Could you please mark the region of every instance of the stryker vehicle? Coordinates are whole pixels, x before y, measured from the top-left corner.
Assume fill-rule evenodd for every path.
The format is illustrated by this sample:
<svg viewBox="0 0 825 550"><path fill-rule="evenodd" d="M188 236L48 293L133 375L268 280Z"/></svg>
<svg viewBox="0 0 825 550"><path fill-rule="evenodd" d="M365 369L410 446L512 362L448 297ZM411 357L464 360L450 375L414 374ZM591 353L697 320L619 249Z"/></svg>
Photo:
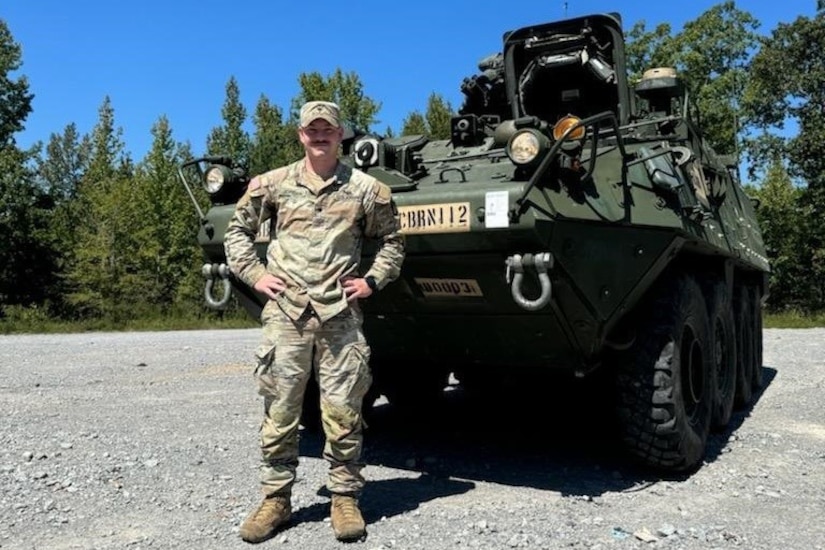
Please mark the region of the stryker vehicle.
<svg viewBox="0 0 825 550"><path fill-rule="evenodd" d="M516 386L531 387L547 372L566 372L582 378L601 372L611 379L620 436L631 456L653 468L671 472L694 469L703 459L709 430L727 425L735 406L745 406L762 382L761 308L768 291L769 264L751 200L740 186L736 164L716 156L702 137L698 113L675 69L653 67L636 83L628 82L620 15L599 14L521 28L504 35L502 52L481 60L479 73L462 81L463 104L451 122L451 138L437 141L421 135L387 138L353 133L345 142L344 159L392 188L408 250L400 279L362 302L376 391L400 406L426 403L444 389L450 374L469 389L497 385L506 375ZM216 309L225 306L232 291L252 316L258 316L265 299L231 276L225 264L222 235L249 178L228 158L192 160L213 203L203 214L198 239L205 253L206 300ZM258 240L262 259L269 239L269 227L263 227Z"/></svg>

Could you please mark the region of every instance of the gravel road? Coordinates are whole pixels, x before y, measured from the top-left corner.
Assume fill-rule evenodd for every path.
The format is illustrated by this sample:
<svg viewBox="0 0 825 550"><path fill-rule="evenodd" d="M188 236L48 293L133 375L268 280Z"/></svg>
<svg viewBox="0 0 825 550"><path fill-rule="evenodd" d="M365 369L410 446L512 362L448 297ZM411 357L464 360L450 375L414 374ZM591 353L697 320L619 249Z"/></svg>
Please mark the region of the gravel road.
<svg viewBox="0 0 825 550"><path fill-rule="evenodd" d="M349 545L335 542L328 519L328 498L323 489L327 464L319 458L322 442L317 434L303 431L292 526L257 547L308 549L355 547L367 550L560 548L573 549L825 549L825 329L764 331L766 385L751 408L737 412L728 431L712 436L706 463L694 474L665 479L625 464L592 406L565 389L547 392L542 400L469 401L458 388L448 391L441 422L418 423L398 417L389 406L379 406L368 429L365 473L369 482L361 503L370 531L366 542ZM250 549L237 535L239 523L258 501L256 434L260 413L249 361L258 339L258 329L243 330L0 336L0 549Z"/></svg>

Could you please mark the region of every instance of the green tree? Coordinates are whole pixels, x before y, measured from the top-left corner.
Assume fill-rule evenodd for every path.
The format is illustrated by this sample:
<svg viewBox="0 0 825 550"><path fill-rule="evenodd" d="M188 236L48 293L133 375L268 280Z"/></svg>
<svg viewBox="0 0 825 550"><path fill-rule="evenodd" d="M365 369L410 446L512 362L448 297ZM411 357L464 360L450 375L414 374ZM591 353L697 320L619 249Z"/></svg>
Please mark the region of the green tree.
<svg viewBox="0 0 825 550"><path fill-rule="evenodd" d="M799 283L803 276L800 260L803 253L804 234L806 222L799 209L801 192L793 183L781 162L778 158L770 167L762 184L755 192L761 203L756 211L772 267L768 305L769 309L805 309L805 287Z"/></svg>
<svg viewBox="0 0 825 550"><path fill-rule="evenodd" d="M451 135L451 119L453 115L453 109L449 102L445 100L442 96L436 93L431 93L428 99L427 110L423 115L418 111L411 111L402 122L402 126L401 135L417 135L421 134L426 135L433 139L448 139Z"/></svg>
<svg viewBox="0 0 825 550"><path fill-rule="evenodd" d="M207 140L207 150L209 155L228 155L239 165L248 167L251 142L249 135L243 128L246 121L247 113L240 99L240 90L237 82L233 75L227 83L225 100L221 110L223 125L213 128Z"/></svg>
<svg viewBox="0 0 825 550"><path fill-rule="evenodd" d="M262 95L257 103L253 117L253 121L255 128L250 151L250 174L255 175L293 161L301 156L301 149L296 136L296 126L284 124L282 110Z"/></svg>
<svg viewBox="0 0 825 550"><path fill-rule="evenodd" d="M451 135L451 120L453 113L452 105L439 94L433 93L429 96L427 110L425 115L429 132L429 136L434 139L448 139Z"/></svg>
<svg viewBox="0 0 825 550"><path fill-rule="evenodd" d="M29 91L26 77L14 75L22 67L21 48L14 40L5 22L0 19L0 247L3 257L0 267L0 317L6 306L40 304L46 299L54 268L54 254L45 235L48 228L48 215L54 204L43 189L36 184L34 175L28 166L36 150L23 151L17 147L14 134L23 129L25 120L30 112L33 96Z"/></svg>
<svg viewBox="0 0 825 550"><path fill-rule="evenodd" d="M134 180L139 217L132 226L140 244L139 249L135 251L139 258L141 274L148 284L146 299L154 306L154 311L167 313L177 306L190 307L194 305L202 280L199 274L202 255L193 234L196 218L189 203L189 198L177 175L177 168L186 159L192 157L188 147L174 141L169 121L165 116L161 116L151 129L153 140L150 150L138 166Z"/></svg>
<svg viewBox="0 0 825 550"><path fill-rule="evenodd" d="M751 127L761 134L759 142L763 147L750 149L761 155L753 160L758 165L764 165L777 157L786 159L790 176L803 185L800 205L807 223L806 239L801 248L806 252L800 263L805 276L797 283L808 287L806 302L811 309L825 309L825 108L825 86L825 64L818 52L825 47L825 13L821 9L814 18L798 17L793 23L780 23L763 42L750 67L750 78L745 92L743 105ZM791 122L799 129L793 133L785 132L784 127Z"/></svg>
<svg viewBox="0 0 825 550"><path fill-rule="evenodd" d="M83 176L88 168L90 141L80 136L74 123L70 123L66 126L61 134L52 133L45 149L45 156L39 156L35 161L37 177L41 184L58 203L63 203L75 197Z"/></svg>
<svg viewBox="0 0 825 550"><path fill-rule="evenodd" d="M0 148L0 248L4 257L0 263L0 317L4 306L11 305L29 306L44 303L48 296L55 269L55 255L48 236L48 221L54 204L48 195L34 183L34 174L26 167L32 155L12 145Z"/></svg>
<svg viewBox="0 0 825 550"><path fill-rule="evenodd" d="M117 176L131 175L133 170L132 162L125 150L125 146L122 139L123 131L121 127L116 126L114 109L110 97L105 96L98 110L98 121L84 146L88 151L88 166L80 185L80 190L95 186L106 186Z"/></svg>
<svg viewBox="0 0 825 550"><path fill-rule="evenodd" d="M369 132L372 125L377 123L376 115L382 105L366 95L360 78L355 72L345 73L339 68L326 78L317 72L303 73L299 76L298 80L300 91L292 103L292 112L291 121L296 123L301 105L307 101L316 100L332 101L338 104L341 110L342 119L354 130Z"/></svg>
<svg viewBox="0 0 825 550"><path fill-rule="evenodd" d="M140 232L135 230L141 215L138 197L133 181L133 165L123 149L121 138L122 130L115 125L114 112L110 99L106 96L99 110L99 118L90 138L90 151L89 168L82 179L78 191L78 207L83 213L82 222L77 228L77 248L66 274L71 289L68 299L78 315L88 317L101 316L111 321L120 322L143 315L149 283L140 273Z"/></svg>
<svg viewBox="0 0 825 550"><path fill-rule="evenodd" d="M403 121L400 135L404 136L407 135L427 135L429 130L428 129L426 119L419 111L411 111Z"/></svg>
<svg viewBox="0 0 825 550"><path fill-rule="evenodd" d="M738 151L740 102L748 77L748 65L752 52L758 43L757 29L760 24L750 13L737 9L733 1L728 0L710 8L694 20L687 22L679 33L668 37L669 25L660 25L650 32L644 31L644 22L636 24L628 34L628 64L633 75L637 78L645 69L657 66L671 66L676 68L701 112L703 135L714 149L722 155Z"/></svg>
<svg viewBox="0 0 825 550"><path fill-rule="evenodd" d="M788 157L791 176L815 182L823 178L825 161L821 154L825 130L822 126L825 89L822 85L825 77L825 65L815 51L825 44L825 14L821 13L813 18L800 17L791 24L780 23L770 36L765 38L751 65L751 77L745 92L744 106L747 110L749 124L758 130L770 135L773 146L762 149L761 156L752 160L765 164L778 155ZM797 133L788 133L783 130L790 121L800 128Z"/></svg>
<svg viewBox="0 0 825 550"><path fill-rule="evenodd" d="M653 68L670 65L675 62L673 48L673 39L671 25L663 22L650 31L646 31L646 21L637 21L626 34L626 62L629 78L632 83L638 81L646 70Z"/></svg>
<svg viewBox="0 0 825 550"><path fill-rule="evenodd" d="M681 57L685 72L689 77L689 87L696 94L698 107L703 117L702 124L704 134L711 145L718 153L733 153L738 152L740 107L742 92L748 77L747 66L758 39L756 31L760 23L749 13L736 9L734 1L727 1L708 10L695 21L687 24L679 36Z"/></svg>
<svg viewBox="0 0 825 550"><path fill-rule="evenodd" d="M84 214L78 195L80 184L88 168L90 141L87 137L80 137L74 124L68 124L62 134L51 134L49 141L45 148L45 154L37 157L34 164L38 185L48 194L54 205L53 210L49 212L48 230L46 237L53 251L56 271L50 282L48 299L52 306L53 313L62 316L70 315L64 298L67 294L66 273L74 258L74 254L78 247L77 229L84 221Z"/></svg>
<svg viewBox="0 0 825 550"><path fill-rule="evenodd" d="M15 73L21 68L22 58L20 45L15 41L5 21L0 18L0 149L14 144L14 134L22 130L26 119L32 108L31 103L34 96L30 93L27 78L23 76L14 77Z"/></svg>

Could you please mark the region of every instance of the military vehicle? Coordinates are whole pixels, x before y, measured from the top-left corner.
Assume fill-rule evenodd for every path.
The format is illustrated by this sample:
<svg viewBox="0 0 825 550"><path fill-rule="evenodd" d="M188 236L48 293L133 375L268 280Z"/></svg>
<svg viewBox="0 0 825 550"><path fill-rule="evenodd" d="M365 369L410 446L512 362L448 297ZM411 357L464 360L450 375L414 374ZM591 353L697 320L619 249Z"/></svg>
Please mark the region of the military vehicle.
<svg viewBox="0 0 825 550"><path fill-rule="evenodd" d="M505 377L527 389L548 372L566 372L579 378L604 373L611 379L620 436L631 456L656 469L679 472L696 467L703 459L709 430L726 426L735 406L747 404L761 383L761 308L767 292L768 261L751 200L739 184L736 164L717 156L702 137L700 116L678 74L671 68L652 68L637 82L628 81L620 16L611 12L516 29L504 35L502 51L481 60L478 73L462 81L463 105L451 120L451 138L437 141L421 135L394 138L357 134L346 140L345 159L391 187L406 239L407 255L400 279L362 303L376 389L398 406L427 403L444 388L450 374L469 389L498 385ZM213 201L202 220L198 237L209 263L204 266L207 303L222 308L232 291L254 317L265 300L227 272L221 236L248 179L228 158L193 160ZM263 259L270 228L262 228L259 251ZM215 285L228 281L222 292Z"/></svg>

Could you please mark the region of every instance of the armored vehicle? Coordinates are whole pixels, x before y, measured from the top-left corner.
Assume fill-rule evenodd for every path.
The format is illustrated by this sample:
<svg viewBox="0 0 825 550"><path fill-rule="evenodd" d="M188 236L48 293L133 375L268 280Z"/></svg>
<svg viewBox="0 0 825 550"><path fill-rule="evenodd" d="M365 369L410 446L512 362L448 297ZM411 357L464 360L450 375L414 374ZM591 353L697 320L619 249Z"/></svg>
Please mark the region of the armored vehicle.
<svg viewBox="0 0 825 550"><path fill-rule="evenodd" d="M761 383L761 307L766 296L769 264L751 200L740 186L736 164L717 156L703 139L698 114L677 72L669 68L652 68L637 82L629 82L619 14L597 14L516 29L504 35L502 51L483 59L476 74L462 81L463 103L451 122L451 138L441 141L418 135L387 139L374 135L354 135L345 142L346 161L391 186L406 239L407 255L400 279L362 303L376 389L396 405L426 403L444 388L450 374L469 389L495 385L506 377L525 388L540 381L544 373L561 371L583 378L599 372L610 376L621 439L632 456L649 466L666 471L690 470L702 462L709 430L726 426L735 406L747 404ZM209 262L205 267L207 302L220 308L230 296L216 286L222 278L253 316L259 313L264 299L227 273L221 237L247 179L227 158L194 160L213 199L197 236ZM259 238L262 259L270 234L265 226Z"/></svg>

